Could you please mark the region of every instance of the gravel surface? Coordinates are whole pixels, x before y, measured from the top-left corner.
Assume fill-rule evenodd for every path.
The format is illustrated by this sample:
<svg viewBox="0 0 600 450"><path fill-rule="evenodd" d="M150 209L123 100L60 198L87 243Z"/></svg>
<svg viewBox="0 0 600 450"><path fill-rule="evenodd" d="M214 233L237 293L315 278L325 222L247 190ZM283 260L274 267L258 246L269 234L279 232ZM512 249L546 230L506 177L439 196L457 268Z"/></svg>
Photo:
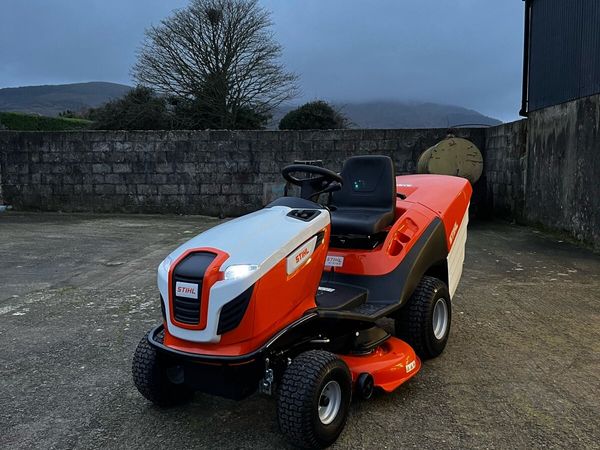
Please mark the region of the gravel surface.
<svg viewBox="0 0 600 450"><path fill-rule="evenodd" d="M190 405L167 410L156 409L139 395L131 381L130 360L138 340L161 319L154 270L162 258L177 245L219 221L204 217L142 216L104 216L4 212L0 217L0 448L287 448L277 428L274 401L257 395L238 403L198 393ZM600 448L600 256L531 229L495 222L474 224L470 229L465 270L454 300L452 333L445 353L436 360L426 362L418 375L391 395L377 395L372 401L353 403L347 427L334 448L539 448L543 447Z"/></svg>

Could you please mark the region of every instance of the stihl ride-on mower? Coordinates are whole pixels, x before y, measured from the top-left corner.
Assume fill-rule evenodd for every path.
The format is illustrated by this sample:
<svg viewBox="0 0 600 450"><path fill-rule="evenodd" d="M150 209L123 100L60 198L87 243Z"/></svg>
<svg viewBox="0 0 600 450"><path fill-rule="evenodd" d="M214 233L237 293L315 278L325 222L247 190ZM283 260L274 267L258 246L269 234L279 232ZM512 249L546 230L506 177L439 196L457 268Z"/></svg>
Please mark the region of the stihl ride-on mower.
<svg viewBox="0 0 600 450"><path fill-rule="evenodd" d="M340 174L319 166L290 165L281 172L288 182L300 187L300 197L282 197L258 211L219 225L182 244L159 265L157 277L164 323L150 331L139 343L133 359L133 381L142 395L157 405L168 406L190 399L195 390L239 400L257 391L276 396L279 427L296 446L323 447L332 445L344 428L352 396L369 398L376 388L389 393L418 373L422 359L437 357L446 347L451 321L451 299L461 276L467 231L468 209L472 188L467 180L451 176L415 175L395 177L392 159L384 156L360 156L347 159ZM384 317L396 321L393 336L376 324Z"/></svg>

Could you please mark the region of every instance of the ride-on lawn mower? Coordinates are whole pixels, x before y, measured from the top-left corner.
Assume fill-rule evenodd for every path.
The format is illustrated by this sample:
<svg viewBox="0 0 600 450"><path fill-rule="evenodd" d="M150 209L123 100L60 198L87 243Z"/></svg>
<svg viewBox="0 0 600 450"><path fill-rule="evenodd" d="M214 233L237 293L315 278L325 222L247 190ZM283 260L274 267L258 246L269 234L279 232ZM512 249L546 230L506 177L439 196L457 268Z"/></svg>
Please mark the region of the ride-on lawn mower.
<svg viewBox="0 0 600 450"><path fill-rule="evenodd" d="M196 390L239 400L257 391L276 396L279 428L296 445L307 447L329 447L344 429L352 395L368 399L376 388L389 393L420 371L421 360L438 356L446 347L451 321L451 300L462 273L471 187L467 180L456 177L432 175L395 176L392 159L384 156L360 156L347 159L340 174L322 167L307 165L288 165L281 173L289 183L299 186L300 197L283 196L258 211L224 223L198 235L172 252L157 268L163 323L149 332L138 345L133 360L133 381L142 395L161 407L188 401ZM395 320L394 336L376 324L382 317Z"/></svg>

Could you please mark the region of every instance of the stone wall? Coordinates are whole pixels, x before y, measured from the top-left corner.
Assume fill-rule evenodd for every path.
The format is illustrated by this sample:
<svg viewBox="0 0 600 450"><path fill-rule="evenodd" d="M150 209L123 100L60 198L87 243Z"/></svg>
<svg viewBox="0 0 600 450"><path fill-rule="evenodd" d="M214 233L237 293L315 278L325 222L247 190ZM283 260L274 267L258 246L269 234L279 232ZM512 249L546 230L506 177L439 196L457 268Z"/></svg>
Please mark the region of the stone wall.
<svg viewBox="0 0 600 450"><path fill-rule="evenodd" d="M147 132L0 132L0 194L5 202L19 209L52 211L135 212L202 214L229 216L242 214L259 208L284 192L280 169L296 160L323 160L325 166L338 171L348 156L363 154L384 154L393 157L398 174L414 172L420 153L446 136L445 129L424 129L420 130L356 130L289 132L249 131ZM471 140L481 149L484 157L484 177L475 185L474 212L488 211L493 215L568 233L579 240L600 249L600 95L530 113L529 119L486 129L460 129L458 135Z"/></svg>
<svg viewBox="0 0 600 450"><path fill-rule="evenodd" d="M552 230L566 233L600 251L600 94L529 113L528 119L487 129L484 150L484 164L485 206L494 216L507 218L521 223L537 225Z"/></svg>
<svg viewBox="0 0 600 450"><path fill-rule="evenodd" d="M600 251L600 94L590 97L559 105L530 113L528 120L527 149L527 163L524 196L525 201L524 218L527 223L539 224L547 228L567 232L578 240L590 244Z"/></svg>
<svg viewBox="0 0 600 450"><path fill-rule="evenodd" d="M249 131L147 132L66 132L46 133L24 132L0 132L0 158L4 200L18 209L54 211L135 212L167 212L229 216L241 214L258 208L284 192L280 170L295 160L322 159L326 167L340 171L344 159L359 154L386 154L394 159L398 174L415 172L416 162L422 151L445 137L445 129L424 129L420 130L357 130L289 132ZM485 142L485 129L461 129L459 135L474 141L480 148Z"/></svg>
<svg viewBox="0 0 600 450"><path fill-rule="evenodd" d="M490 128L486 132L486 138L483 152L484 160L484 176L482 180L486 188L485 205L487 212L497 217L502 217L510 219L522 220L524 211L524 187L527 151L527 120L522 120Z"/></svg>

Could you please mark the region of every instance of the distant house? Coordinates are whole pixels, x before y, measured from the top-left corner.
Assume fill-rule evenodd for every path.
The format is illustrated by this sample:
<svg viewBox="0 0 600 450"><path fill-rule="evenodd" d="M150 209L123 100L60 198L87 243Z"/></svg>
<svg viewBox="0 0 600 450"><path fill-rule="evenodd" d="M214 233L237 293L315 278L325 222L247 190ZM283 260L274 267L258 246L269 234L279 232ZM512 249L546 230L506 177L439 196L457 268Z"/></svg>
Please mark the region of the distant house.
<svg viewBox="0 0 600 450"><path fill-rule="evenodd" d="M520 114L526 116L528 112L580 98L600 93L600 0L525 0L525 36L523 94L522 106Z"/></svg>

